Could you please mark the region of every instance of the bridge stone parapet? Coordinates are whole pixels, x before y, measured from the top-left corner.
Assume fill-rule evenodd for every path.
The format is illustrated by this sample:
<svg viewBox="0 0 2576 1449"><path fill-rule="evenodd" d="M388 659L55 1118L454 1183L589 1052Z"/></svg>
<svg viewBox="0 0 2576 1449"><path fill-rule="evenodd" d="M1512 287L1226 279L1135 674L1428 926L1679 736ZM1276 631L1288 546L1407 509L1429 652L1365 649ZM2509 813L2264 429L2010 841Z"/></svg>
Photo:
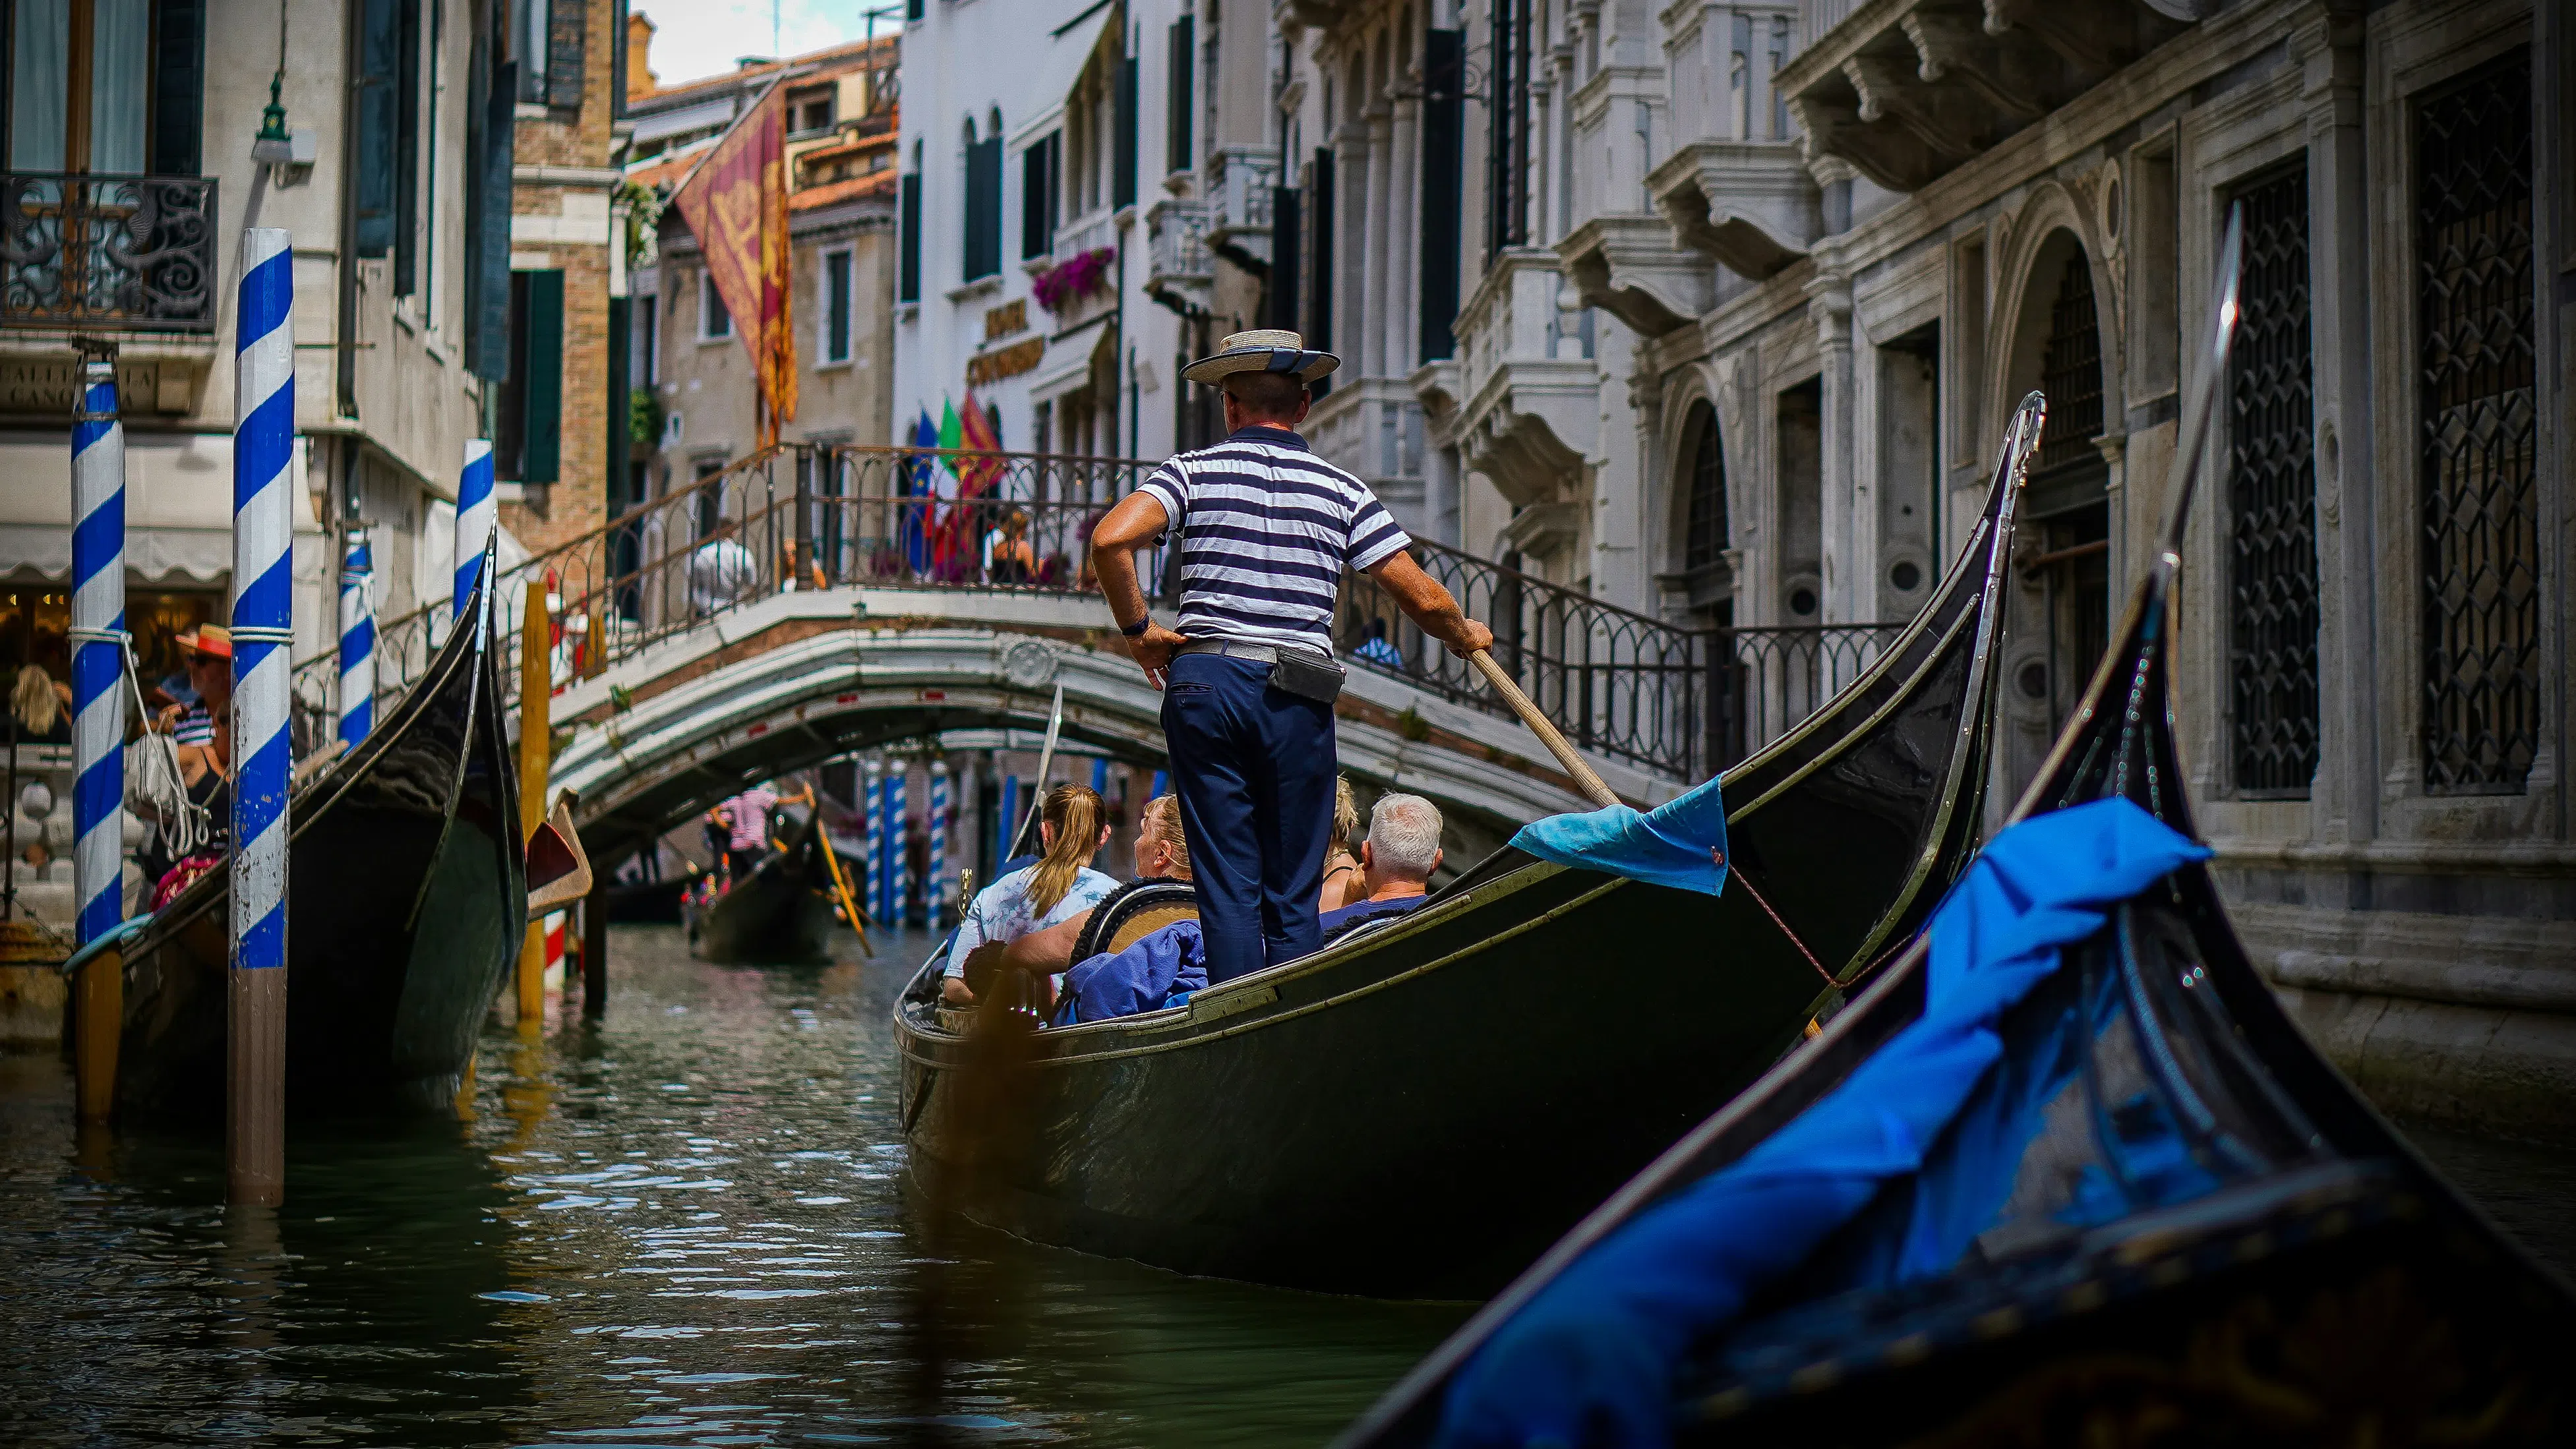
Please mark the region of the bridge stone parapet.
<svg viewBox="0 0 2576 1449"><path fill-rule="evenodd" d="M1009 591L841 588L780 593L743 604L649 645L557 696L554 718L571 733L558 745L552 783L578 793L577 817L595 855L609 860L746 784L854 750L966 728L1043 729L1056 684L1065 686L1065 737L1144 765L1164 760L1159 697L1120 647L1106 606L1097 599ZM1501 835L1541 815L1588 808L1537 742L1518 725L1358 665L1337 709L1340 761L1356 781L1425 794L1479 835ZM1670 797L1677 784L1597 755L1591 761L1617 791L1644 804Z"/></svg>

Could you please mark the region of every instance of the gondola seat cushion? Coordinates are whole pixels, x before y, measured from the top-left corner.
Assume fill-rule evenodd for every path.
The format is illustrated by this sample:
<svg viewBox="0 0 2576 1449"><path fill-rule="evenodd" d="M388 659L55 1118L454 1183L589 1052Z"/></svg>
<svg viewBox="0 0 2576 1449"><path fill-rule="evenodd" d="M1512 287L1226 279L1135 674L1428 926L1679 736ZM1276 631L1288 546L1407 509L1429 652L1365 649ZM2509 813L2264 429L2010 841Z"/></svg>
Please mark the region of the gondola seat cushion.
<svg viewBox="0 0 2576 1449"><path fill-rule="evenodd" d="M1198 921L1181 920L1153 931L1119 951L1095 955L1069 968L1063 980L1063 999L1053 1025L1068 1025L1105 1020L1159 1009L1208 986L1204 940Z"/></svg>

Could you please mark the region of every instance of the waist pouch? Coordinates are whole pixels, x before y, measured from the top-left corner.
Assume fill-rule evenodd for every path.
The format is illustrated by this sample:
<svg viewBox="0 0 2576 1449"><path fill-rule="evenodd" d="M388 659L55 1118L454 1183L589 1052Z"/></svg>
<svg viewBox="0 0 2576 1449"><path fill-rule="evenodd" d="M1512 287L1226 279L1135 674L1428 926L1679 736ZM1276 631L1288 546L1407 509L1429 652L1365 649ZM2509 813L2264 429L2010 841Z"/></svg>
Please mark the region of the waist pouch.
<svg viewBox="0 0 2576 1449"><path fill-rule="evenodd" d="M1335 661L1300 650L1281 648L1267 680L1271 686L1293 696L1327 704L1335 702L1346 678L1346 669Z"/></svg>

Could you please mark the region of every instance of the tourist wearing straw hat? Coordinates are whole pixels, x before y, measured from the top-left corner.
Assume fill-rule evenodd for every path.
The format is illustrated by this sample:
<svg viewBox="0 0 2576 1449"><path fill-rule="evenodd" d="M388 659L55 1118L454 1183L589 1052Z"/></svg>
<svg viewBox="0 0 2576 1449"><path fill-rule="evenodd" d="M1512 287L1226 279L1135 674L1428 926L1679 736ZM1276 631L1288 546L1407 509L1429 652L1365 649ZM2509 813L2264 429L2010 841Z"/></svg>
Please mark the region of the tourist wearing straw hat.
<svg viewBox="0 0 2576 1449"><path fill-rule="evenodd" d="M1307 349L1295 331L1263 330L1229 335L1218 353L1182 369L1185 380L1221 387L1228 437L1212 447L1174 457L1106 515L1093 534L1095 565L1107 600L1148 680L1165 691L1162 719L1196 883L1211 984L1307 954L1320 945L1317 906L1337 775L1332 706L1342 681L1330 634L1338 583L1345 569L1365 570L1427 634L1461 657L1490 646L1491 636L1406 552L1411 542L1364 483L1315 456L1295 430L1310 408L1310 385L1339 365L1333 354ZM1167 620L1153 619L1139 583L1135 551L1167 536L1181 549L1179 610Z"/></svg>

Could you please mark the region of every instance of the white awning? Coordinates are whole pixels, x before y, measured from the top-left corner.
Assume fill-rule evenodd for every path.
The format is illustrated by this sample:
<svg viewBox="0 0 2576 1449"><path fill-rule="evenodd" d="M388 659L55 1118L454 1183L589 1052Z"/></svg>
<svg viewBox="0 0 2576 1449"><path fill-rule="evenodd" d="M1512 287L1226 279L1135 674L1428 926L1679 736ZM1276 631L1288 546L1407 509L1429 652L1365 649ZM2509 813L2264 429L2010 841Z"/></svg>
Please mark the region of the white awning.
<svg viewBox="0 0 2576 1449"><path fill-rule="evenodd" d="M1017 150L1059 125L1067 97L1081 78L1111 19L1123 15L1123 6L1116 0L1102 0L1044 43L1048 45L1026 94L1040 110L1010 128L1008 149Z"/></svg>
<svg viewBox="0 0 2576 1449"><path fill-rule="evenodd" d="M636 115L633 142L638 144L665 137L722 126L730 122L735 114L736 96L725 95L712 100L664 111Z"/></svg>

